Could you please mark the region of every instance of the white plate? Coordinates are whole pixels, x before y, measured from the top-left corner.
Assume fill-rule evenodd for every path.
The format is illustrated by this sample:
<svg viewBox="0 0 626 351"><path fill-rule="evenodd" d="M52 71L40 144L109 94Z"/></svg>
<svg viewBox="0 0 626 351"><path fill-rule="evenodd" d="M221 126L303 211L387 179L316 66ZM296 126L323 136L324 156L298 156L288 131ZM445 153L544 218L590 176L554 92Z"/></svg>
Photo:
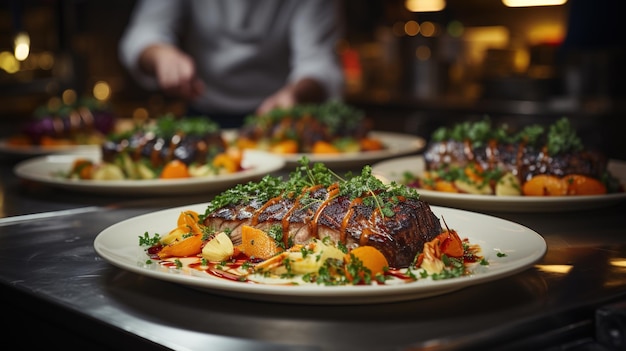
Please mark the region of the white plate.
<svg viewBox="0 0 626 351"><path fill-rule="evenodd" d="M186 210L193 210L203 214L208 204L195 204L160 211L131 218L108 227L97 236L94 242L94 248L99 255L117 267L139 274L166 281L172 282L218 294L255 300L289 303L316 304L361 304L413 300L447 293L478 284L506 277L527 269L543 257L547 249L546 241L537 233L519 224L490 216L461 210L432 206L433 211L438 217L443 217L450 228L456 229L461 238L468 238L471 243L480 245L482 256L489 261L489 265L478 265L474 274L457 278L442 280L425 279L410 283L397 285L355 286L282 286L244 283L221 279L207 274L202 276L170 269L165 271L160 265L145 265L147 257L139 245L139 237L146 233L164 233L173 228L181 211ZM498 257L503 252L506 256Z"/></svg>
<svg viewBox="0 0 626 351"><path fill-rule="evenodd" d="M278 171L284 167L285 161L281 157L265 152L253 150L245 150L242 162L244 170L240 172L212 177L201 177L178 179L130 180L109 180L105 181L89 180L75 180L65 179L55 175L55 173L69 171L74 161L78 158L87 158L100 163L100 150L92 150L87 152L68 154L55 154L38 157L20 162L14 168L14 173L21 178L46 184L50 186L78 191L114 195L165 195L194 194L225 189L240 183L259 179L271 172Z"/></svg>
<svg viewBox="0 0 626 351"><path fill-rule="evenodd" d="M602 195L576 196L543 197L519 196L499 196L449 193L422 189L418 189L421 199L435 205L445 206L473 210L512 212L558 212L603 207L617 203L626 199L626 193L617 193ZM423 156L409 156L380 162L372 166L372 174L381 176L390 181L402 182L404 172L409 172L415 175L419 175L423 172L425 165ZM620 180L621 184L626 184L626 161L610 160L608 167L609 171Z"/></svg>
<svg viewBox="0 0 626 351"><path fill-rule="evenodd" d="M0 139L0 153L15 156L37 156L55 153L69 153L79 151L77 152L96 150L101 146L97 145L67 145L49 146L27 145L12 145L5 139Z"/></svg>
<svg viewBox="0 0 626 351"><path fill-rule="evenodd" d="M288 167L297 167L301 158L305 156L313 163L319 162L324 164L329 168L346 168L359 167L377 161L394 157L401 156L418 152L423 149L426 143L424 139L420 137L407 134L381 131L372 131L369 136L380 140L387 148L383 150L352 153L348 153L336 155L330 154L326 155L320 154L303 153L284 155L280 155L285 158ZM225 130L223 136L228 140L234 140L237 136L237 130Z"/></svg>

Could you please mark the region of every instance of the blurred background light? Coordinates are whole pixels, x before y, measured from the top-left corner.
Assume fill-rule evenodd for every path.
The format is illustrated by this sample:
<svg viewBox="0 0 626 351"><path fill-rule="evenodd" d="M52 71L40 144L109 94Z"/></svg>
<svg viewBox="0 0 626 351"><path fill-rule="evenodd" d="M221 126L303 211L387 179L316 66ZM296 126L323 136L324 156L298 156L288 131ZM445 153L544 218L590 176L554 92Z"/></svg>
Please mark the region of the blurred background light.
<svg viewBox="0 0 626 351"><path fill-rule="evenodd" d="M509 7L523 7L544 6L554 6L566 4L567 0L502 0L503 4Z"/></svg>
<svg viewBox="0 0 626 351"><path fill-rule="evenodd" d="M445 0L406 0L405 5L406 9L412 12L435 12L442 11L446 6Z"/></svg>

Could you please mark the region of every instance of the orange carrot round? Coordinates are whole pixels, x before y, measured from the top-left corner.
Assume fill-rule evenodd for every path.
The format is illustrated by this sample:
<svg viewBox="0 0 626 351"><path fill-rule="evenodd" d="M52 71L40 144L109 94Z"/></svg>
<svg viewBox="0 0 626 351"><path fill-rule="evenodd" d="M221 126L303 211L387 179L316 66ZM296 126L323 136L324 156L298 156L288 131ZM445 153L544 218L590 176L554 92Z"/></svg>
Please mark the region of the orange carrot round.
<svg viewBox="0 0 626 351"><path fill-rule="evenodd" d="M355 259L361 261L363 267L368 269L371 273L371 278L374 278L378 274L383 274L385 270L389 266L386 257L376 248L372 246L360 246L354 249L353 249L344 256L344 260L346 264L346 275L352 282L355 278L351 272L350 265L353 264ZM361 270L357 273L362 280L364 278L365 272Z"/></svg>
<svg viewBox="0 0 626 351"><path fill-rule="evenodd" d="M187 165L179 160L172 160L165 165L161 174L161 178L165 179L186 178L190 177Z"/></svg>
<svg viewBox="0 0 626 351"><path fill-rule="evenodd" d="M541 174L533 177L522 185L522 194L528 196L560 196L567 195L568 186L567 183L557 176Z"/></svg>
<svg viewBox="0 0 626 351"><path fill-rule="evenodd" d="M598 179L592 178L587 176L574 174L575 175L569 175L564 178L568 186L567 193L569 195L597 195L606 194L607 192L606 186L600 181Z"/></svg>

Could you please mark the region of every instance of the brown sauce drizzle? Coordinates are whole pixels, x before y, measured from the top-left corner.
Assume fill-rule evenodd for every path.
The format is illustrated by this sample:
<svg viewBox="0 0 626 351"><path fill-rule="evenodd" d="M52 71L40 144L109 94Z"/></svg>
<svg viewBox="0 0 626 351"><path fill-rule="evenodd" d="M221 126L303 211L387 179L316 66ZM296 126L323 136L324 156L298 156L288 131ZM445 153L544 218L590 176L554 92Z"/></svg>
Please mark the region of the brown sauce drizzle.
<svg viewBox="0 0 626 351"><path fill-rule="evenodd" d="M265 204L254 213L251 219L251 225L254 226L258 225L258 219L261 213L265 211L268 207L280 201L283 197L280 195L278 196L268 200Z"/></svg>
<svg viewBox="0 0 626 351"><path fill-rule="evenodd" d="M362 198L359 197L352 200L347 211L342 220L342 224L340 230L340 237L339 241L343 244L346 244L347 240L347 228L349 224L350 218L351 218L354 211L354 207L362 203Z"/></svg>
<svg viewBox="0 0 626 351"><path fill-rule="evenodd" d="M336 183L329 186L327 196L323 203L319 207L314 215L310 224L310 228L312 237L319 238L318 231L318 221L321 214L330 201L336 197L339 192L339 185Z"/></svg>

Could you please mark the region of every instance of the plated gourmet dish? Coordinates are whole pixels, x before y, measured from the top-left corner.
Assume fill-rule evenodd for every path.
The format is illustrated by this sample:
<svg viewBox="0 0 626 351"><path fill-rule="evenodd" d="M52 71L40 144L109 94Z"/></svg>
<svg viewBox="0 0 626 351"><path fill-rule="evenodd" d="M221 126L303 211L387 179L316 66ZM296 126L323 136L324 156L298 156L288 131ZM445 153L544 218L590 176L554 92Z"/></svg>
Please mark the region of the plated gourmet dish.
<svg viewBox="0 0 626 351"><path fill-rule="evenodd" d="M18 134L10 137L6 141L7 146L16 148L23 147L30 147L55 148L67 146L86 145L98 145L105 140L106 135L115 129L116 118L106 105L92 98L84 98L70 104L62 102L58 99L53 99L47 104L36 109L31 120L25 123Z"/></svg>
<svg viewBox="0 0 626 351"><path fill-rule="evenodd" d="M79 158L73 164L70 170L63 172L62 177L70 179L114 180L173 179L195 177L206 177L234 173L242 170L242 151L228 146L223 138L219 125L204 116L177 118L172 115L165 115L122 132L109 134L100 147L102 156L100 161L96 162L87 158Z"/></svg>
<svg viewBox="0 0 626 351"><path fill-rule="evenodd" d="M310 167L308 159L303 158L300 165L286 180L268 175L259 181L240 184L221 193L210 202L203 213L190 210L182 211L168 233L163 234L146 232L139 236L139 244L150 258L145 264L199 272L231 281L286 285L353 285L398 284L424 279L436 280L469 275L474 265L487 265L479 246L461 238L456 231L447 227L444 219L437 218L427 203L420 201L416 189L396 184L385 185L371 174L371 167L365 166L360 175L340 177L319 162Z"/></svg>
<svg viewBox="0 0 626 351"><path fill-rule="evenodd" d="M308 104L298 105L288 109L275 109L264 115L248 117L239 132L237 144L241 149L250 148L259 149L281 154L291 154L304 153L329 155L381 150L385 148L381 140L371 135L372 123L365 117L364 112L336 100L322 104Z"/></svg>
<svg viewBox="0 0 626 351"><path fill-rule="evenodd" d="M516 133L505 126L495 127L487 117L481 121L460 123L450 128L442 127L435 131L423 155L425 166L421 174L405 173L402 182L412 187L442 192L481 195L512 196L557 196L598 195L623 192L623 187L619 182L608 170L608 160L605 155L598 151L586 149L567 118L563 118L546 127L539 125L529 125Z"/></svg>

